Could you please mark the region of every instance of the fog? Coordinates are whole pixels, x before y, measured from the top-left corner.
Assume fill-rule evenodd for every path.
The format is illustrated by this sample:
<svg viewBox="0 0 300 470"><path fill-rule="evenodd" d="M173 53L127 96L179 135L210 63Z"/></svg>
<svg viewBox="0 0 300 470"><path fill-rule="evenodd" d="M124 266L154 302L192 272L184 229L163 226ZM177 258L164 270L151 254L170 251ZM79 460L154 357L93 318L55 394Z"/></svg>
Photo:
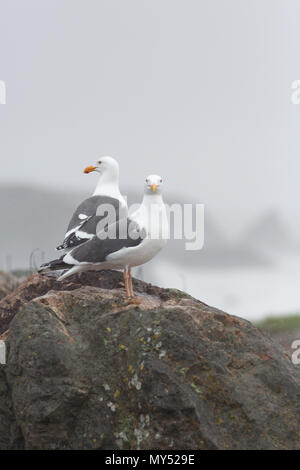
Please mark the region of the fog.
<svg viewBox="0 0 300 470"><path fill-rule="evenodd" d="M297 291L283 286L291 284L288 272L293 272L296 281L298 271L285 268L288 258L295 266L300 230L298 201L299 185L300 107L291 103L291 83L300 76L300 68L297 62L300 36L298 22L300 6L298 1L260 0L126 0L0 0L0 79L6 83L6 105L0 105L1 213L2 268L7 268L7 256L12 258L13 267L25 267L32 251L38 247L47 257L63 234L74 206L93 191L97 179L83 175L82 169L102 155L113 155L120 162L122 191L140 199L145 175L152 173L162 174L165 182L164 193L167 199L204 203L207 216L215 227L207 234L203 253L196 268L188 257L176 261L176 251L170 250L168 256L159 258L162 267L157 271L158 262L148 266L148 280L187 289L199 298L244 316L272 313L279 304L282 314L300 308ZM40 191L46 191L48 212L55 194L70 201L56 217L54 209L44 229L55 226L50 239L41 226L43 201ZM252 307L254 283L273 285L270 280L276 272L275 289L263 288L263 303ZM223 285L220 279L230 279L223 269L238 273L243 271L245 290L234 283ZM21 212L26 222L27 242L13 222ZM224 300L236 295L240 289L241 303L236 307ZM222 242L209 248L210 238L217 233ZM181 273L177 280L169 265L176 262ZM36 193L29 202L25 204L28 188ZM200 284L206 272L207 288L201 290ZM252 259L258 271L254 276Z"/></svg>

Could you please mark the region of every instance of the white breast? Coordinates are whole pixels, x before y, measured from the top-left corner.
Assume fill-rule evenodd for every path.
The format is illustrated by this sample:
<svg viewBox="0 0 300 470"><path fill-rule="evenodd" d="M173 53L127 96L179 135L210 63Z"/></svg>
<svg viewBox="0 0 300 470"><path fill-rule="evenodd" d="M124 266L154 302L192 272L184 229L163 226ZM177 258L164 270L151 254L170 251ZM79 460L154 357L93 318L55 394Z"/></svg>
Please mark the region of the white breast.
<svg viewBox="0 0 300 470"><path fill-rule="evenodd" d="M153 212L149 211L149 208L142 204L138 211L130 217L139 225L141 231L146 231L146 237L140 244L134 247L123 248L117 252L111 254L107 257L107 261L113 263L113 265L121 267L126 266L130 266L132 267L141 265L151 260L163 247L166 243L169 236L168 223L166 209L162 202Z"/></svg>

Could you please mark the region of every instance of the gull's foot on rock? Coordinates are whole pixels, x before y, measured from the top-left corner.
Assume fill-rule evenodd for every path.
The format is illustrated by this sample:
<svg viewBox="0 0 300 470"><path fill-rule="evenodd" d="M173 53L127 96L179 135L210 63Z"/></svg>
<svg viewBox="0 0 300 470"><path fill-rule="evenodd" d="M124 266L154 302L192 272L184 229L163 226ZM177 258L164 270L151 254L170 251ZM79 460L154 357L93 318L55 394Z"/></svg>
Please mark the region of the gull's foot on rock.
<svg viewBox="0 0 300 470"><path fill-rule="evenodd" d="M135 297L126 297L125 299L125 303L128 305L140 305L142 303L142 299L139 298L139 297L133 296Z"/></svg>
<svg viewBox="0 0 300 470"><path fill-rule="evenodd" d="M133 297L131 297L127 300L129 300L131 304L138 305L140 305L142 303L142 299L138 298L140 297L135 296Z"/></svg>

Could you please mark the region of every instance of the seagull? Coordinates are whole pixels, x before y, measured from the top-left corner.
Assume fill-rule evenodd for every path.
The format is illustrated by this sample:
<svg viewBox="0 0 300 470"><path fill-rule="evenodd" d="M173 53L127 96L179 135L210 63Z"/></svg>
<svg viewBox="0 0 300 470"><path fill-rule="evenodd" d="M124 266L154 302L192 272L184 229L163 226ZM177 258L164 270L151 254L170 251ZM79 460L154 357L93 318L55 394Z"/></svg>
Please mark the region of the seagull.
<svg viewBox="0 0 300 470"><path fill-rule="evenodd" d="M116 160L108 155L98 160L95 165L88 166L84 170L85 175L92 172L100 173L100 177L97 184L94 192L92 196L86 199L78 206L71 219L68 226L63 243L56 248L57 251L63 250L68 251L92 238L96 233L97 224L101 221L105 214L100 212L101 208L105 208L106 205L112 205L114 208L114 214L111 214L113 218L110 222L114 221L127 216L128 212L127 204L119 189L119 166Z"/></svg>
<svg viewBox="0 0 300 470"><path fill-rule="evenodd" d="M169 237L169 227L166 207L162 198L162 178L157 175L150 175L145 179L143 200L139 207L134 213L107 226L105 230L101 230L89 240L72 249L60 258L41 266L41 270L47 269L54 270L68 269L57 280L62 280L73 274L90 270L103 270L112 269L123 270L126 294L128 298L134 297L132 282L131 268L148 262L164 247Z"/></svg>

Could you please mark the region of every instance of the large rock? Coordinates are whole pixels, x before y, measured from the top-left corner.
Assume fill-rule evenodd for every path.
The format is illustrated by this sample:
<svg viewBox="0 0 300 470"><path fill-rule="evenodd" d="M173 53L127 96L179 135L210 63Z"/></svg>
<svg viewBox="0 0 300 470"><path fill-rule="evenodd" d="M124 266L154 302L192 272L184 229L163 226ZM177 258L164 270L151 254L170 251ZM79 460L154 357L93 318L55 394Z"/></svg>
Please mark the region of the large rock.
<svg viewBox="0 0 300 470"><path fill-rule="evenodd" d="M24 448L24 440L19 427L16 422L16 418L13 411L13 406L11 394L10 394L5 373L4 366L0 364L0 449L3 450L15 449L18 450Z"/></svg>
<svg viewBox="0 0 300 470"><path fill-rule="evenodd" d="M122 274L114 272L99 273L86 273L81 279L77 277L60 284L54 276L33 276L15 292L16 303L12 294L1 310L3 330L8 328L8 317L11 321L8 336L8 362L2 375L0 369L0 415L6 401L8 411L0 428L0 448L51 449L300 449L300 369L292 364L288 354L249 322L212 308L178 291L156 288L135 280L135 290L139 293L140 305L128 303L120 286Z"/></svg>

